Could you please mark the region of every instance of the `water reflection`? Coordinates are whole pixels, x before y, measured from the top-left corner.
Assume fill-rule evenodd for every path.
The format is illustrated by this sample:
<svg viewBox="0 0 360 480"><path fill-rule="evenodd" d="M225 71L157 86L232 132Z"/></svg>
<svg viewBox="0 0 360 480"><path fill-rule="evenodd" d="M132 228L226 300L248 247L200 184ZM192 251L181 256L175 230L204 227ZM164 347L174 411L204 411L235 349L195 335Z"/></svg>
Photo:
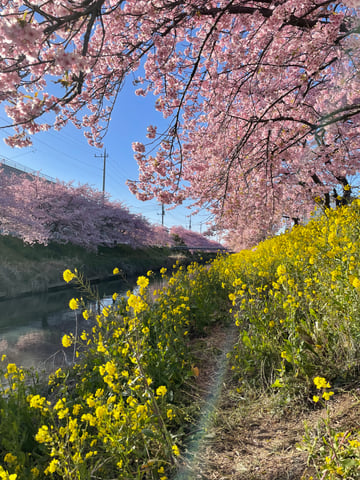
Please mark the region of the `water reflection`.
<svg viewBox="0 0 360 480"><path fill-rule="evenodd" d="M64 334L75 331L76 319L76 313L68 308L68 303L71 298L80 296L79 291L69 288L60 292L43 293L25 297L6 300L0 302L0 356L6 354L9 361L25 367L33 366L48 369L57 368L68 361L67 355L72 355L61 346L61 339ZM96 286L99 292L99 296L105 304L111 303L111 295L115 292L124 295L129 286L117 280L109 282L105 282ZM87 325L82 316L77 315L79 331Z"/></svg>

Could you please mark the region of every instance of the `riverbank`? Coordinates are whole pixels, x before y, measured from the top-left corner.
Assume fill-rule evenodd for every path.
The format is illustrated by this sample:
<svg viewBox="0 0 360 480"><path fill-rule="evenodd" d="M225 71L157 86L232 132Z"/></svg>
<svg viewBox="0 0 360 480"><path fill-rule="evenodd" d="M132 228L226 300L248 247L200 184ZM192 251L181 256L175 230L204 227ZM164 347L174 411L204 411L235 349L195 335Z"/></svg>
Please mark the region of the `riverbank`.
<svg viewBox="0 0 360 480"><path fill-rule="evenodd" d="M286 233L260 243L257 248L218 258L209 265L193 265L160 274L165 287L151 288L152 275L142 275L137 281L137 290L129 295L113 297L98 310L87 306L85 297L72 302L73 332L60 332L65 367L56 369L44 382L25 369L20 369L9 356L0 361L0 410L0 455L7 478L14 475L24 480L47 480L50 472L65 480L72 480L75 472L84 480L91 477L139 480L144 478L182 480L193 478L244 480L334 480L359 478L360 452L359 406L360 334L360 253L359 249L360 205L357 201ZM93 322L86 330L74 320L86 318ZM70 284L78 290L85 287L76 275Z"/></svg>
<svg viewBox="0 0 360 480"><path fill-rule="evenodd" d="M115 267L119 268L124 279L132 278L149 270L158 270L163 267L169 268L177 261L185 264L195 260L199 260L199 255L188 252L177 253L166 247L151 247L134 249L127 245L118 245L112 248L100 247L97 252L91 252L80 247L69 245L50 244L46 246L40 245L26 245L20 239L4 236L0 238L0 252L1 256L0 273L0 299L12 298L17 296L61 289L65 286L62 276L63 271L68 268L73 271L76 267L90 281L102 281L113 277L112 272Z"/></svg>

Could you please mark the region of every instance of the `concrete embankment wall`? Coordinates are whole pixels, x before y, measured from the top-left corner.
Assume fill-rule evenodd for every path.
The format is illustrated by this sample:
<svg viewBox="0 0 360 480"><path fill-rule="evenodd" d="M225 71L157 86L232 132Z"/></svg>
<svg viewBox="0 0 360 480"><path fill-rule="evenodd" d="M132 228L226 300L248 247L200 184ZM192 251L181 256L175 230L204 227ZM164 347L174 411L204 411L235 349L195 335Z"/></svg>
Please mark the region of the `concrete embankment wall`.
<svg viewBox="0 0 360 480"><path fill-rule="evenodd" d="M66 285L62 277L63 271L68 268L72 270L76 268L88 279L93 281L111 278L114 267L118 267L125 278L144 273L149 269L156 270L163 266L170 267L176 260L169 249L163 248L153 248L133 249L126 245L120 245L113 248L99 248L97 252L90 252L77 246L52 244L48 246L37 245L31 246L23 244L20 240L9 237L0 237L0 299L61 288Z"/></svg>
<svg viewBox="0 0 360 480"><path fill-rule="evenodd" d="M96 282L113 278L112 272L115 267L119 268L124 279L131 278L145 273L149 270L158 270L163 267L171 268L177 260L185 264L206 257L205 253L199 254L188 252L175 252L168 248L161 247L133 248L127 245L119 245L113 248L99 248L97 252L90 252L78 246L53 244L47 246L39 245L25 245L21 240L6 236L0 236L0 299L15 297L21 295L61 289L66 285L62 277L63 271L68 268L73 271L76 267L88 280ZM209 257L216 254L208 254Z"/></svg>

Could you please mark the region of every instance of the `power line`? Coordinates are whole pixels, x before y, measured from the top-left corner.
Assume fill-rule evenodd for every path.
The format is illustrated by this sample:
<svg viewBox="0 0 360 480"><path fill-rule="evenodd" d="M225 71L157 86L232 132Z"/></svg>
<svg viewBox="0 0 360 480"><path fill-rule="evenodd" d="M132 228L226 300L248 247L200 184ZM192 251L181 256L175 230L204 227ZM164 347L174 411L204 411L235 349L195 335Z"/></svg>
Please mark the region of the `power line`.
<svg viewBox="0 0 360 480"><path fill-rule="evenodd" d="M80 165L84 165L88 168L99 168L91 164L87 163L72 155L59 149L53 144L49 144L43 140L36 136L33 143L31 152L25 152L19 155L13 156L13 158L30 153L34 153L38 151L44 155L47 155L41 149L37 147L37 143L44 145L49 149L60 154L64 157L72 160L76 163ZM65 136L62 132L55 132L51 130L45 135L58 139L66 139L66 144L70 142L77 143L83 147L82 149L83 151L88 150L82 142L69 135L67 132ZM0 114L0 120L5 121L7 120L2 116ZM8 130L13 127L4 127L3 130ZM6 136L5 131L2 137L5 138ZM76 154L79 149L76 145ZM81 153L78 154L81 155Z"/></svg>
<svg viewBox="0 0 360 480"><path fill-rule="evenodd" d="M72 160L81 165L85 165L87 167L99 169L95 166L82 161L77 158L54 147L43 141L38 138L37 137L36 142L42 143L50 149L57 152L66 157Z"/></svg>

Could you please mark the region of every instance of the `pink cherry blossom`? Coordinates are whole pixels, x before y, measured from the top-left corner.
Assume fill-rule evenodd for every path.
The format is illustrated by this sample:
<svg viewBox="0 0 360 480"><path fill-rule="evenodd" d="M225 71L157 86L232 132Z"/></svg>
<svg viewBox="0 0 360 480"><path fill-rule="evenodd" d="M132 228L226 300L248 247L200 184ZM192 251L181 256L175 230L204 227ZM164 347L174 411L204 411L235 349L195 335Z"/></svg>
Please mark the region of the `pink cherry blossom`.
<svg viewBox="0 0 360 480"><path fill-rule="evenodd" d="M75 186L71 183L55 182L49 182L38 176L26 175L7 175L0 169L0 222L1 234L16 236L31 244L36 243L47 244L51 242L79 245L91 250L95 250L100 246L107 246L111 247L117 244L127 244L135 248L140 246L155 245L162 246L171 244L171 237L165 228L151 225L144 217L130 213L129 209L119 202L111 202L107 195L92 188L88 185Z"/></svg>
<svg viewBox="0 0 360 480"><path fill-rule="evenodd" d="M166 204L179 204L190 198L196 208L208 208L216 231L225 233L238 248L251 245L277 230L284 222L293 223L308 217L318 197L322 198L323 206L349 200L348 179L359 172L360 108L359 45L360 1L299 0L186 0L182 2L163 0L91 0L84 2L57 0L50 2L12 0L0 3L0 99L15 131L7 140L8 145L21 147L31 144L31 136L52 126L58 130L70 122L83 130L91 145L101 146L111 114L112 106L127 76L131 74L138 84L137 95L154 94L154 106L168 121L168 130L159 134L154 124L145 133L150 141L148 146L138 142L133 143L135 158L139 165L139 178L129 181L129 188L142 199L156 198Z"/></svg>

